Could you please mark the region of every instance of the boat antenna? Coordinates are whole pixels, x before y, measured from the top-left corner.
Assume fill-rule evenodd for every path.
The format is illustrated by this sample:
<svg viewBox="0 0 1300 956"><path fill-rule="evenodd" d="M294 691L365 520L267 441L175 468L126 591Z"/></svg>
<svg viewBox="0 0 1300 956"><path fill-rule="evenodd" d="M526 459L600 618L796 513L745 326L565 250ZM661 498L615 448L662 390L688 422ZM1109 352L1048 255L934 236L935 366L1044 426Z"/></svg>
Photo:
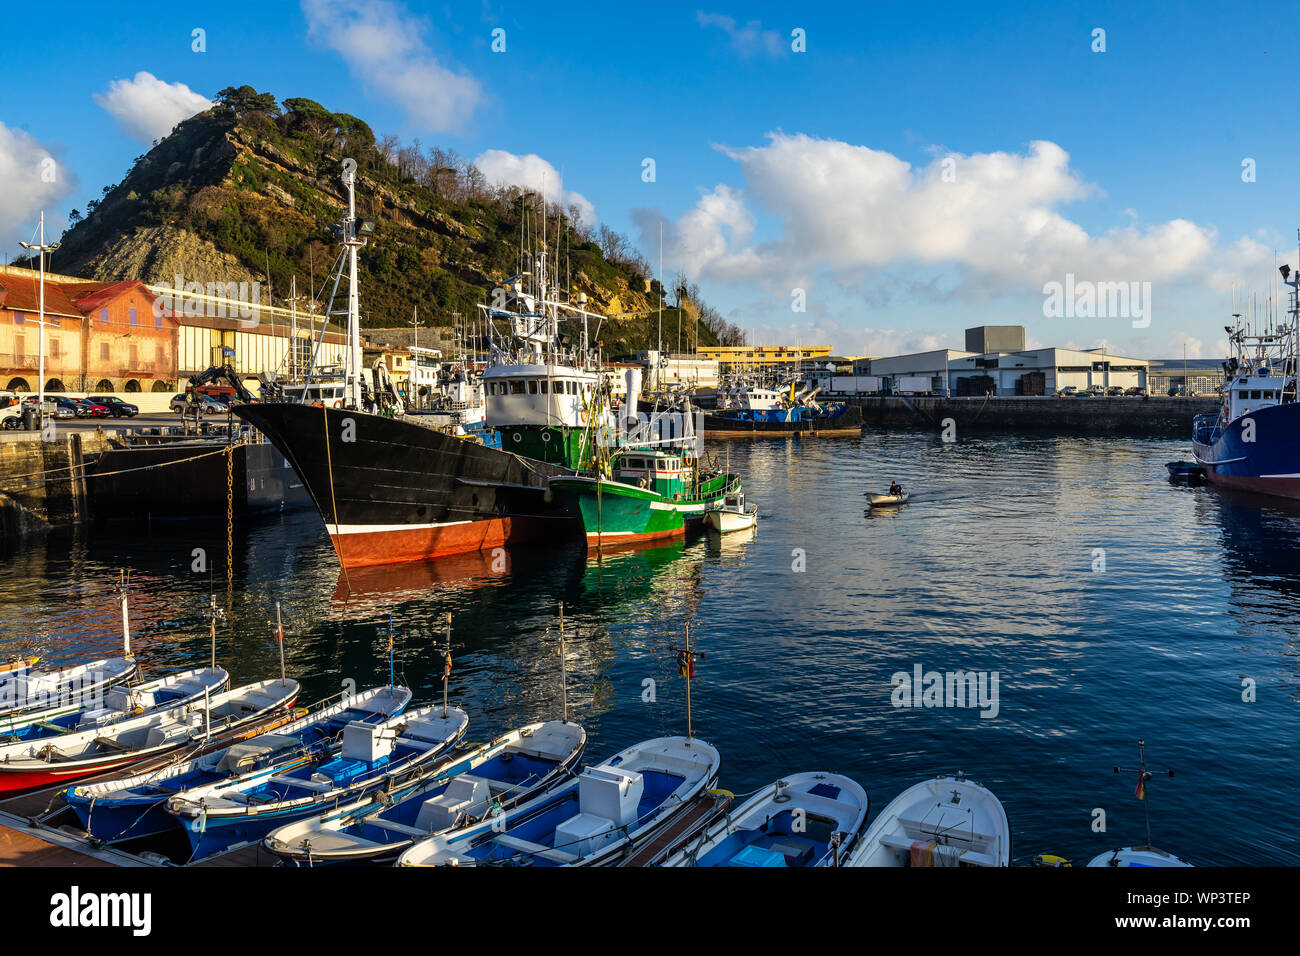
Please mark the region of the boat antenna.
<svg viewBox="0 0 1300 956"><path fill-rule="evenodd" d="M118 601L121 607L124 656L130 660L133 656L131 648L127 589L129 582L129 576L125 569L120 569L119 582L114 589L118 596Z"/></svg>
<svg viewBox="0 0 1300 956"><path fill-rule="evenodd" d="M686 682L687 741L693 738L691 684L694 674L694 663L696 658L703 659L706 655L701 652L695 652L691 650L690 625L688 621L685 625L684 640L684 647L680 648L670 646L669 650L676 653L679 674L685 678Z"/></svg>
<svg viewBox="0 0 1300 956"><path fill-rule="evenodd" d="M453 647L457 648L464 647L464 643L453 645L451 641L451 631L452 613L446 612L446 631L444 648L439 651L444 656L444 666L442 679L443 683L443 717L447 717L448 705L448 681L452 668L452 652Z"/></svg>
<svg viewBox="0 0 1300 956"><path fill-rule="evenodd" d="M1144 740L1139 740L1140 767L1135 770L1131 768L1114 767L1115 774L1138 772L1138 780L1135 792L1135 797L1143 802L1146 828L1146 844L1145 849L1152 849L1150 826L1149 804L1146 798L1146 784L1156 773L1166 775L1170 778L1174 777L1173 769L1152 771L1147 766L1145 760Z"/></svg>

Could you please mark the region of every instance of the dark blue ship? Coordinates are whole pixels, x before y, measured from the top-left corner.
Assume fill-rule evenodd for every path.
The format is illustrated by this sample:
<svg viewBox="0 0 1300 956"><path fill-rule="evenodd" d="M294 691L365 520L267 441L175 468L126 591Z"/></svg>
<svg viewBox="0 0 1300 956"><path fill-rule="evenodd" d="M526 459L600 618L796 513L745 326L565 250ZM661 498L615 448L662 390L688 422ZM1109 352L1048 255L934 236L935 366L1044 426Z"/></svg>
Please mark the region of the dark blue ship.
<svg viewBox="0 0 1300 956"><path fill-rule="evenodd" d="M1297 280L1285 264L1280 271L1291 291L1290 323L1266 323L1260 332L1234 314L1234 326L1225 327L1235 354L1224 363L1225 378L1222 408L1217 414L1196 416L1193 423L1193 447L1196 460L1212 484L1240 490L1300 499L1300 404L1297 400L1297 359L1298 349Z"/></svg>

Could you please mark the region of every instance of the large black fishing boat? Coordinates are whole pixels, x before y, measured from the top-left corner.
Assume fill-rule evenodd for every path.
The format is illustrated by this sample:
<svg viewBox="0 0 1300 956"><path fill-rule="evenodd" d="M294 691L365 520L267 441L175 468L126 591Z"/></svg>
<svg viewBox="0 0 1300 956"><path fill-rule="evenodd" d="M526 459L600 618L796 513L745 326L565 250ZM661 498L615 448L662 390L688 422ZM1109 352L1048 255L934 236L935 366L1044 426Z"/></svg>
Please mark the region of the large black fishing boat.
<svg viewBox="0 0 1300 956"><path fill-rule="evenodd" d="M338 269L348 271L347 344L343 398L330 402L257 403L238 406L234 412L264 434L289 460L316 504L344 568L432 558L570 535L581 538L581 525L548 493L547 478L571 473L592 452L597 425L599 362L585 346L563 350L557 347L558 309L588 318L589 312L548 298L545 245L536 259L536 275L519 275L502 284L502 302L484 308L489 321L505 319L514 337L509 345L493 343L491 364L485 374L488 435L460 436L414 416L405 416L378 362L368 383L362 367L356 259L370 228L355 214L355 175L346 161L343 179L349 198L348 216L341 223L345 254ZM530 278L540 291L536 298L523 290L522 278ZM505 451L487 444L495 439Z"/></svg>

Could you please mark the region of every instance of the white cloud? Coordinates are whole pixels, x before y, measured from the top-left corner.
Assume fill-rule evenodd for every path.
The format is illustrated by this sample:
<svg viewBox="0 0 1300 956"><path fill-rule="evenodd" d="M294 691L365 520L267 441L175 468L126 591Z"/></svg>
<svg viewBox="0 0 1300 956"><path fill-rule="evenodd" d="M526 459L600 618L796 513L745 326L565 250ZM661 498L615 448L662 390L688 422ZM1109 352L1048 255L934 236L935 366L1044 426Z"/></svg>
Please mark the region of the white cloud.
<svg viewBox="0 0 1300 956"><path fill-rule="evenodd" d="M16 251L16 241L28 241L41 210L56 206L74 190L77 184L75 174L48 148L24 131L10 128L0 121L0 182L6 185L0 192L0 242L8 251ZM47 214L47 242L57 237L58 230L50 228L50 218Z"/></svg>
<svg viewBox="0 0 1300 956"><path fill-rule="evenodd" d="M887 152L844 142L778 132L762 147L717 148L738 164L745 181L743 190L723 184L708 192L672 226L671 261L690 262L700 279L727 282L760 282L775 293L827 272L844 285L854 285L894 268L949 268L956 286L941 294L988 297L1008 293L1040 292L1044 282L1062 279L1066 273L1095 281L1164 281L1189 276L1212 287L1268 261L1263 243L1245 239L1226 249L1218 246L1216 231L1182 218L1145 226L1132 221L1095 235L1061 214L1060 207L1098 192L1070 168L1068 153L1053 142L1033 142L1025 153L936 154L928 164L915 166ZM779 222L779 237L757 244L749 242L757 217L754 210ZM643 247L648 247L643 216Z"/></svg>
<svg viewBox="0 0 1300 956"><path fill-rule="evenodd" d="M533 190L541 194L544 186L548 203L556 201L557 196L561 198L564 206L578 205L584 224L593 225L599 222L593 204L580 193L564 190L562 176L552 164L536 154L520 155L497 149L490 149L479 155L473 162L491 183L511 185Z"/></svg>
<svg viewBox="0 0 1300 956"><path fill-rule="evenodd" d="M699 11L696 16L697 21L702 28L715 27L727 34L734 49L743 56L749 56L760 52L775 55L785 52L785 40L777 30L763 30L760 21L750 21L742 26L734 18L721 14L709 14Z"/></svg>
<svg viewBox="0 0 1300 956"><path fill-rule="evenodd" d="M406 111L413 123L433 132L460 129L485 98L481 85L471 75L454 72L440 63L422 40L426 22L409 14L404 7L386 0L302 0L301 6L309 26L308 38L340 53L351 71L370 89L391 98Z"/></svg>
<svg viewBox="0 0 1300 956"><path fill-rule="evenodd" d="M179 82L168 84L147 71L140 71L130 80L119 79L111 82L106 92L93 94L94 101L116 119L123 132L134 139L147 143L166 137L178 123L211 107L212 101Z"/></svg>

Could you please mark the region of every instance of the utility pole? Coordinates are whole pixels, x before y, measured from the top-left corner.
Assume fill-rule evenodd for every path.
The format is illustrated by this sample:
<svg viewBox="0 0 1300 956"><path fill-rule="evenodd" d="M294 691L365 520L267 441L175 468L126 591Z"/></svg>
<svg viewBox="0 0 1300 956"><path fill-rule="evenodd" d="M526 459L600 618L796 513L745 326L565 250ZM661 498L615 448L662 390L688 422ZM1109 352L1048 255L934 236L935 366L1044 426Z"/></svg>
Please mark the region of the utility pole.
<svg viewBox="0 0 1300 956"><path fill-rule="evenodd" d="M44 215L42 210L39 222L39 240L37 244L19 243L28 250L38 250L40 254L39 278L39 343L38 400L44 416L45 385L45 256L59 248L61 243L45 244Z"/></svg>

